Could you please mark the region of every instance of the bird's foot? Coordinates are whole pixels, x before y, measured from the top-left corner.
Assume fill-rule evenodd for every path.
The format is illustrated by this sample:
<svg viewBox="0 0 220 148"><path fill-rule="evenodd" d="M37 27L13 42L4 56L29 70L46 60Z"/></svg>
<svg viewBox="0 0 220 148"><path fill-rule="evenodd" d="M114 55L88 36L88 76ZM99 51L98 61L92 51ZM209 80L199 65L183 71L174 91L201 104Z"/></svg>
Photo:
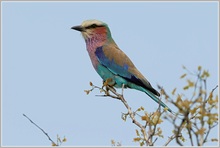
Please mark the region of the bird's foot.
<svg viewBox="0 0 220 148"><path fill-rule="evenodd" d="M114 82L112 78L109 78L104 81L103 82L103 87L106 86L114 86L115 84L115 80Z"/></svg>
<svg viewBox="0 0 220 148"><path fill-rule="evenodd" d="M108 87L112 88L115 92L116 91L114 87L112 87L116 84L115 83L112 79L113 78L110 78L106 79L104 82L103 80L103 84L102 88L103 90L105 86L106 90L106 95L109 95L109 88Z"/></svg>

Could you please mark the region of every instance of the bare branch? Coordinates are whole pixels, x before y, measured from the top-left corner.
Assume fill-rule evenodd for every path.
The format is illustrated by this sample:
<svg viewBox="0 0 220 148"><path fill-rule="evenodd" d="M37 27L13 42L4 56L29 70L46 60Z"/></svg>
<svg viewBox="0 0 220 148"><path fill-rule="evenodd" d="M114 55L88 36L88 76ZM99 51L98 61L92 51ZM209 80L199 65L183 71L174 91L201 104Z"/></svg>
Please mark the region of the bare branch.
<svg viewBox="0 0 220 148"><path fill-rule="evenodd" d="M60 146L54 142L50 137L48 134L49 133L47 133L40 127L28 117L24 114L22 115L25 117L33 124L45 134L50 141L51 141L53 145L58 146Z"/></svg>
<svg viewBox="0 0 220 148"><path fill-rule="evenodd" d="M182 134L179 135L175 134L174 134L170 137L169 137L168 141L163 145L166 146L167 146L171 141L175 139L175 138L182 137Z"/></svg>
<svg viewBox="0 0 220 148"><path fill-rule="evenodd" d="M131 118L133 123L139 127L143 133L144 138L147 144L148 143L149 143L148 139L146 135L146 131L144 126L139 123L135 118L135 114L132 112L131 108L128 104L126 100L124 99L123 95L118 94L114 89L108 86L105 87L108 87L109 90L119 98L117 99L120 99L123 103L127 109L128 111L128 113L130 117Z"/></svg>

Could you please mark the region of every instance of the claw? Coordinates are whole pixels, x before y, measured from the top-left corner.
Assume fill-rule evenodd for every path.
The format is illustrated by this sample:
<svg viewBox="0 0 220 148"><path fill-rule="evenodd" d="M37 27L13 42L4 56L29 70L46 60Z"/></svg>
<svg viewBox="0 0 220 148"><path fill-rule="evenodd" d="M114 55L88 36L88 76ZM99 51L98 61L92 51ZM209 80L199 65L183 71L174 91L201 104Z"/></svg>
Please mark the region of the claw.
<svg viewBox="0 0 220 148"><path fill-rule="evenodd" d="M112 78L108 78L108 79L106 79L105 81L103 81L103 86L102 86L102 89L105 87L106 87L106 95L109 95L109 90L108 87L111 87L112 89L114 89L114 91L117 91L115 90L114 85L115 85L115 83ZM109 86L107 87L107 86Z"/></svg>

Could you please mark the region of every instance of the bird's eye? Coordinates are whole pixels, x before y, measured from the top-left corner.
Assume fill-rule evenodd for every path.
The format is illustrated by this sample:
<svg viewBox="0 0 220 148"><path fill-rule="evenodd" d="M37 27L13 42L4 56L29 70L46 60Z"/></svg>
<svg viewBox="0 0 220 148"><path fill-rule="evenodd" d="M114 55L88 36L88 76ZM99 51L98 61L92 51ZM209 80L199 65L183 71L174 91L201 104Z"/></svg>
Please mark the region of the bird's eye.
<svg viewBox="0 0 220 148"><path fill-rule="evenodd" d="M99 27L97 26L99 25L93 24L85 28L87 29Z"/></svg>
<svg viewBox="0 0 220 148"><path fill-rule="evenodd" d="M95 28L98 27L96 24L92 24L91 27L91 28Z"/></svg>

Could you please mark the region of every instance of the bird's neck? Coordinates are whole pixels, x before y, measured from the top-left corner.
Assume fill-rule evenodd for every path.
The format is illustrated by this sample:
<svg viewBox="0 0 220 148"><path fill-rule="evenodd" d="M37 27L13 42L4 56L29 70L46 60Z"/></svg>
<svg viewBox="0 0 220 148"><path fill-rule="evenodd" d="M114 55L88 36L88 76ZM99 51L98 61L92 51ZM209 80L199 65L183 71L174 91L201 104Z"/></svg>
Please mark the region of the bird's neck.
<svg viewBox="0 0 220 148"><path fill-rule="evenodd" d="M90 38L88 38L85 40L86 44L86 47L91 60L92 64L95 69L97 69L98 63L99 63L96 57L95 52L97 48L102 46L107 42L107 38L103 36L94 36Z"/></svg>
<svg viewBox="0 0 220 148"><path fill-rule="evenodd" d="M107 41L107 37L103 35L96 35L98 36L94 36L90 38L88 38L85 40L87 49L89 53L91 52L95 52L95 50L99 47L103 46L106 42Z"/></svg>

